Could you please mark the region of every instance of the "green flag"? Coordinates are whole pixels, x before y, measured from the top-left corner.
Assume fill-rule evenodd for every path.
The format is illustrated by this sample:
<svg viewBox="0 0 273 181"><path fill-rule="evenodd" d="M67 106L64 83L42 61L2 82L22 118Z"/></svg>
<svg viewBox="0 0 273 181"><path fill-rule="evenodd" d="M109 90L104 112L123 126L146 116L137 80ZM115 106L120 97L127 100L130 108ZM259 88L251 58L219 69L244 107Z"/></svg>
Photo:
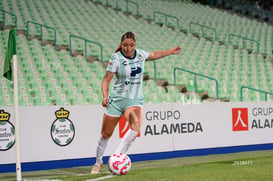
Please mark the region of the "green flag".
<svg viewBox="0 0 273 181"><path fill-rule="evenodd" d="M11 60L14 54L15 56L16 54L16 31L15 29L11 29L9 33L8 46L5 59L4 65L4 69L3 76L7 78L7 79L11 81L12 79L12 71Z"/></svg>

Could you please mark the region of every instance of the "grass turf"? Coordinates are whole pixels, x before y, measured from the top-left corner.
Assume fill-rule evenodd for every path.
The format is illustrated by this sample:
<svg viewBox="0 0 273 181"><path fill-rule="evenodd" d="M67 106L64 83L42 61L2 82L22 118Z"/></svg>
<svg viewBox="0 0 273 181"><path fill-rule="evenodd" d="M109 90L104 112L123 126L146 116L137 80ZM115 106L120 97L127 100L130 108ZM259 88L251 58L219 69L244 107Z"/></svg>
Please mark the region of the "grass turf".
<svg viewBox="0 0 273 181"><path fill-rule="evenodd" d="M75 181L90 180L104 178L108 181L122 180L131 181L147 180L152 181L170 181L174 180L199 181L199 180L206 181L206 180L215 181L221 180L222 181L227 180L240 181L244 180L251 181L262 180L264 181L273 179L273 150L269 151L261 151L245 152L229 154L222 154L202 156L187 157L154 161L136 162L132 164L132 169L127 175L108 178L110 174L105 172L107 172L107 166L103 165L102 174L94 175L89 174L91 167L81 167L65 169L61 169L33 172L23 172L23 179L27 180L54 180ZM5 174L0 174L0 180L16 180L16 173L7 173Z"/></svg>

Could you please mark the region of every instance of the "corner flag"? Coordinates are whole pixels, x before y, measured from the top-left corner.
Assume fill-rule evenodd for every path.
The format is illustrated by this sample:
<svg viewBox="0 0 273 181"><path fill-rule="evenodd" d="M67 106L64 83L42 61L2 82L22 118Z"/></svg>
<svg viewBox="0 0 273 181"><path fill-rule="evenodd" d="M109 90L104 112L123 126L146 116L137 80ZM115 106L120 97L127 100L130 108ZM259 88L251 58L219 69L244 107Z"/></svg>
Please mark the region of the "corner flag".
<svg viewBox="0 0 273 181"><path fill-rule="evenodd" d="M4 69L3 76L7 78L7 79L11 81L12 79L12 70L11 61L13 57L13 55L16 55L16 31L15 29L11 29L9 33L8 46L5 59L4 65Z"/></svg>
<svg viewBox="0 0 273 181"><path fill-rule="evenodd" d="M14 103L14 107L15 127L15 137L16 143L15 141L16 147L16 167L17 181L21 181L22 179L21 170L20 153L20 149L19 122L19 112L18 93L18 86L17 67L18 61L17 63L16 46L16 29L11 29L9 33L8 46L5 59L3 76L7 78L10 82L13 78L13 83ZM11 67L11 63L12 61L12 65Z"/></svg>

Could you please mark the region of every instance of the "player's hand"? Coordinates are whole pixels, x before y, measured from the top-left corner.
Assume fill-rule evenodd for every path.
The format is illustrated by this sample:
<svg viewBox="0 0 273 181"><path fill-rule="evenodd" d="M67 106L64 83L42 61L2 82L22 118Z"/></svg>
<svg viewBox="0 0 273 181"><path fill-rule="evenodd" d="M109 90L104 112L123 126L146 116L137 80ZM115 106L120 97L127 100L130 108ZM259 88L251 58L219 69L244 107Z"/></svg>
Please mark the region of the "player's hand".
<svg viewBox="0 0 273 181"><path fill-rule="evenodd" d="M176 47L175 47L171 50L173 51L172 54L179 54L182 49L182 48L178 46Z"/></svg>
<svg viewBox="0 0 273 181"><path fill-rule="evenodd" d="M104 107L108 107L109 99L108 97L103 97L102 106Z"/></svg>

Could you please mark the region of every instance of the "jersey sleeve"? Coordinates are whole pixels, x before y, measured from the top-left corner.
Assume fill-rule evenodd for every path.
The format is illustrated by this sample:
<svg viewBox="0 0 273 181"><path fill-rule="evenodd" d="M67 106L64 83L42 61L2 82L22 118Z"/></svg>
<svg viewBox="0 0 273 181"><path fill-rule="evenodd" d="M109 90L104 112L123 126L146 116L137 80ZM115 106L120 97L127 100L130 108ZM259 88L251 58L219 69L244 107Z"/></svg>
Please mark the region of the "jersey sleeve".
<svg viewBox="0 0 273 181"><path fill-rule="evenodd" d="M112 72L116 72L117 68L117 66L118 56L115 54L113 54L110 59L106 70Z"/></svg>
<svg viewBox="0 0 273 181"><path fill-rule="evenodd" d="M142 57L143 55L144 60L146 60L149 56L149 52L143 50L139 50L139 53Z"/></svg>

